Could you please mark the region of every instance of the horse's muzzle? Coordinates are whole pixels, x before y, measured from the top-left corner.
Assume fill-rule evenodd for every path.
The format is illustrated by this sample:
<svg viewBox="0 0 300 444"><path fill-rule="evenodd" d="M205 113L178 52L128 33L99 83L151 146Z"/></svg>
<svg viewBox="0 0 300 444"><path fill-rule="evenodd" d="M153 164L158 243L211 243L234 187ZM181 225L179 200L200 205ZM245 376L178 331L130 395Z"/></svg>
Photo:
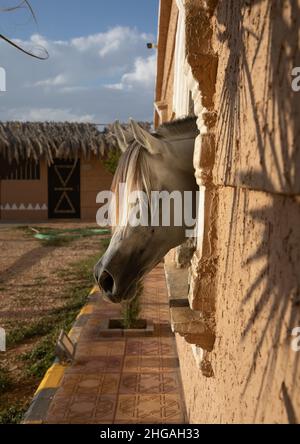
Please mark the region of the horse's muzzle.
<svg viewBox="0 0 300 444"><path fill-rule="evenodd" d="M105 299L110 301L114 303L118 303L121 302L122 298L115 294L114 295L116 288L113 276L106 270L103 269L101 265L97 264L94 269L94 276L96 281L99 286L103 291L105 295Z"/></svg>

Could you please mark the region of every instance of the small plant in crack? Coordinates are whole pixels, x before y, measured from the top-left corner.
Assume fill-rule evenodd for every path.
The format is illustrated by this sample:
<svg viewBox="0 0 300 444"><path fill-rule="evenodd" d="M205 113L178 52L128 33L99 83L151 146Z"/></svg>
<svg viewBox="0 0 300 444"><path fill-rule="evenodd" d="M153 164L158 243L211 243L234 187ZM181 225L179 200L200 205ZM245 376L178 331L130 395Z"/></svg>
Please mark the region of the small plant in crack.
<svg viewBox="0 0 300 444"><path fill-rule="evenodd" d="M131 300L122 302L123 329L124 328L125 329L138 328L139 325L141 320L139 318L140 313L141 309L140 303L140 299L143 289L143 285L141 281L138 285L137 290L135 295Z"/></svg>

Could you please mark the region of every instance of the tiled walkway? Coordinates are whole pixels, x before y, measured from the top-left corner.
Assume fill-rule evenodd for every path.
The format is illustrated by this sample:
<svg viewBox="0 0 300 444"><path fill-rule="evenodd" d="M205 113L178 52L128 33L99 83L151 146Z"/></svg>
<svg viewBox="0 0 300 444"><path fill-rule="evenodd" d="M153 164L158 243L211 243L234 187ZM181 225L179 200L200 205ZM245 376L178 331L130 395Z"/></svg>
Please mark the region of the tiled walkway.
<svg viewBox="0 0 300 444"><path fill-rule="evenodd" d="M163 267L161 263L149 274L144 283L144 293L142 297L142 318L151 319L154 323L154 334L149 337L125 337L105 338L101 336L100 321L104 319L120 317L119 306L104 302L99 292L94 295L96 307L87 319L78 343L75 363L66 369L61 383L50 405L45 423L118 423L185 423L185 411L180 378L179 366L174 337L170 329L167 293Z"/></svg>

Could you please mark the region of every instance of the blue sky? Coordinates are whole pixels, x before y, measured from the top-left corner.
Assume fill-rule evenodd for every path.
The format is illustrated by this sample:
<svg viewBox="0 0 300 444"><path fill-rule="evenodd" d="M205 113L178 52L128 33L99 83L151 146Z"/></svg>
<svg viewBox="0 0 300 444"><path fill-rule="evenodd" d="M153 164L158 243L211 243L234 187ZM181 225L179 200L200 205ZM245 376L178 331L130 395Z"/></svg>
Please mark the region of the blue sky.
<svg viewBox="0 0 300 444"><path fill-rule="evenodd" d="M50 55L47 61L38 61L21 53L3 42L0 43L0 66L6 69L7 81L7 92L0 94L0 120L70 120L108 122L117 119L125 121L131 116L140 120L152 120L156 62L156 51L146 49L146 42L156 40L157 28L158 0L30 0L38 21L37 26L24 9L13 13L0 13L0 32L15 40L23 47L37 52L38 47L46 48ZM0 0L0 7L18 4L18 0Z"/></svg>
<svg viewBox="0 0 300 444"><path fill-rule="evenodd" d="M136 27L141 31L148 33L156 34L157 26L157 16L158 0L29 0L36 14L38 22L38 29L32 24L26 24L26 17L23 12L21 20L14 20L10 19L10 26L14 33L14 37L25 38L29 36L31 31L38 31L49 39L67 39L81 35L94 34L108 29L117 25L122 26ZM17 1L9 0L1 0L0 5L19 3Z"/></svg>

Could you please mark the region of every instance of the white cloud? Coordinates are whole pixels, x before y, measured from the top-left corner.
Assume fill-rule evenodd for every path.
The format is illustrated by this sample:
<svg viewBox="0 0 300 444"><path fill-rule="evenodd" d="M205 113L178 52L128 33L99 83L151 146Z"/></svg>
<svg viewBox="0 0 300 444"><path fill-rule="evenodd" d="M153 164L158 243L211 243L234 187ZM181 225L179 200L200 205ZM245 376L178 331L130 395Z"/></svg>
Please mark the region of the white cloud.
<svg viewBox="0 0 300 444"><path fill-rule="evenodd" d="M26 121L46 121L44 120L53 121L59 121L82 122L91 122L95 120L95 116L91 114L82 115L78 114L74 114L70 109L63 109L43 108L38 109L30 109L29 111L20 109L15 109L10 111L9 116L9 120Z"/></svg>
<svg viewBox="0 0 300 444"><path fill-rule="evenodd" d="M67 79L65 75L63 74L58 74L58 75L52 78L47 78L49 79L42 80L35 82L33 86L57 86L64 85L67 81Z"/></svg>
<svg viewBox="0 0 300 444"><path fill-rule="evenodd" d="M152 86L154 82L156 74L156 58L153 54L145 59L140 57L135 60L134 66L134 70L130 72L123 75L122 78L122 83L132 86L137 83L141 84L145 86Z"/></svg>
<svg viewBox="0 0 300 444"><path fill-rule="evenodd" d="M123 90L124 86L122 83L116 83L112 84L108 84L104 86L108 89L119 90Z"/></svg>
<svg viewBox="0 0 300 444"><path fill-rule="evenodd" d="M74 93L84 91L88 91L89 88L84 86L66 86L62 88L61 87L60 92L65 93Z"/></svg>
<svg viewBox="0 0 300 444"><path fill-rule="evenodd" d="M105 85L106 88L111 89L119 90L128 89L132 89L135 87L140 86L153 88L154 86L156 74L156 56L152 55L146 58L139 57L135 60L133 69L129 72L122 75L121 82L110 84Z"/></svg>
<svg viewBox="0 0 300 444"><path fill-rule="evenodd" d="M83 52L91 50L95 48L97 49L100 56L104 57L110 53L117 52L122 47L130 47L136 44L140 41L145 43L151 36L144 33L140 34L137 30L126 27L117 26L109 30L105 33L100 33L84 37L75 38L71 40L71 44L77 49Z"/></svg>
<svg viewBox="0 0 300 444"><path fill-rule="evenodd" d="M145 43L154 37L130 28L118 26L105 32L63 41L49 40L35 33L28 41L18 41L23 47L33 49L36 45L45 47L51 56L46 61L39 61L23 54L3 42L0 42L1 60L1 64L7 71L7 92L1 96L0 107L0 120L14 119L27 120L95 120L99 122L109 122L116 119L126 120L131 116L140 120L152 120L154 92L155 66L155 55L150 55Z"/></svg>
<svg viewBox="0 0 300 444"><path fill-rule="evenodd" d="M44 47L45 49L49 49L49 43L46 38L39 34L33 34L30 39L30 42L36 45Z"/></svg>

